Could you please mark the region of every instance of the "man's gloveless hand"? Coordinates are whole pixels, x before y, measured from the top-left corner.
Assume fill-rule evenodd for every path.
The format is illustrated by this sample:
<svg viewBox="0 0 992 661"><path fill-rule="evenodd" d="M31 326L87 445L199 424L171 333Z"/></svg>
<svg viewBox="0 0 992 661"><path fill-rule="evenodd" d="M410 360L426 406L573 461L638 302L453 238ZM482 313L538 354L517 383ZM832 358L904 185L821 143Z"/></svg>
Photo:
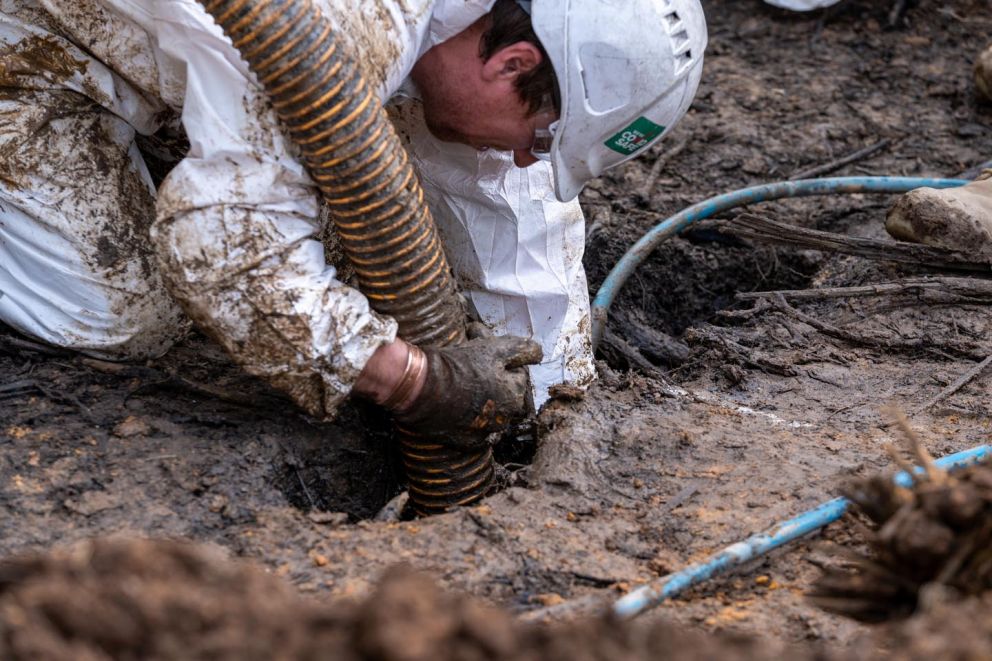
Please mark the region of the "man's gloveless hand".
<svg viewBox="0 0 992 661"><path fill-rule="evenodd" d="M423 388L413 401L394 416L401 430L439 442L466 447L482 447L491 433L500 431L532 413L529 379L525 365L537 364L542 358L541 346L531 340L510 336L477 338L456 346L423 349L427 360L427 372Z"/></svg>

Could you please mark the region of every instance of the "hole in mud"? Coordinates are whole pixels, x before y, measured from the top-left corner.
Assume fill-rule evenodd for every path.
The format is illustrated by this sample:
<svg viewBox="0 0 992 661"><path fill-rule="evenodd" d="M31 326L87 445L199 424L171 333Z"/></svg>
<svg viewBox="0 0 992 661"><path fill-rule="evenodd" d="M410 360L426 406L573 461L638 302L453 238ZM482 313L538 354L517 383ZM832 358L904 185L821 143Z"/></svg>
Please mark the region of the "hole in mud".
<svg viewBox="0 0 992 661"><path fill-rule="evenodd" d="M608 335L602 346L602 355L612 367L625 370L634 367L629 354L634 350L649 363L662 368L679 367L689 355L689 349L680 339L686 330L699 324L717 322L716 313L735 304L734 293L746 291L805 288L823 263L823 256L817 252L765 246L748 246L733 238L708 229L685 231L681 236L662 245L630 278L610 311ZM587 247L585 263L593 292L625 251L639 236L624 232L608 237L594 237ZM611 337L619 337L626 346L618 350Z"/></svg>
<svg viewBox="0 0 992 661"><path fill-rule="evenodd" d="M321 434L288 434L282 445L284 452L282 465L276 471L275 483L292 505L306 512L345 512L351 521L371 518L403 488L402 475L392 441L388 423L368 409L346 404L341 407L338 418L332 423L319 425Z"/></svg>
<svg viewBox="0 0 992 661"><path fill-rule="evenodd" d="M494 458L497 465L497 480L496 491L509 486L527 483L527 476L529 468L533 462L537 449L538 427L536 422L520 425L506 432L494 446Z"/></svg>
<svg viewBox="0 0 992 661"><path fill-rule="evenodd" d="M352 522L373 518L393 498L406 488L404 473L390 423L373 408L347 403L333 423L319 425L322 433L315 435L288 434L282 445L284 451L282 463L276 471L275 484L293 506L305 512L344 512ZM494 492L506 487L526 483L526 472L533 460L536 450L537 429L535 424L520 425L504 434L494 449L498 477Z"/></svg>

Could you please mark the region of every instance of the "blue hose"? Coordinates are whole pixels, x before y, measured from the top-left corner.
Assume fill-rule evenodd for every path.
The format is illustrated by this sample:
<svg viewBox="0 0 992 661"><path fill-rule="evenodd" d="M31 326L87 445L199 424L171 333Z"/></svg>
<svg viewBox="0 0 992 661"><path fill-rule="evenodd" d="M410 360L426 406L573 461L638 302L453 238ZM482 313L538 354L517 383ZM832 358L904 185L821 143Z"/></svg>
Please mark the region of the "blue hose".
<svg viewBox="0 0 992 661"><path fill-rule="evenodd" d="M708 560L667 576L654 583L636 589L613 603L613 613L621 617L633 617L722 572L743 564L770 551L839 519L846 511L850 501L843 498L835 498L790 520L778 524L761 533L752 536L743 541L728 546ZM945 470L954 470L973 465L989 457L992 452L992 447L984 445L937 459L934 464ZM901 486L907 487L912 484L912 477L903 471L894 476L894 481Z"/></svg>
<svg viewBox="0 0 992 661"><path fill-rule="evenodd" d="M695 222L734 208L754 203L786 198L839 194L880 193L904 193L920 187L949 188L967 184L968 180L900 177L840 177L780 182L756 186L717 196L691 206L657 225L634 244L617 263L600 286L591 308L593 347L598 346L605 329L609 309L625 283L638 267L660 244Z"/></svg>

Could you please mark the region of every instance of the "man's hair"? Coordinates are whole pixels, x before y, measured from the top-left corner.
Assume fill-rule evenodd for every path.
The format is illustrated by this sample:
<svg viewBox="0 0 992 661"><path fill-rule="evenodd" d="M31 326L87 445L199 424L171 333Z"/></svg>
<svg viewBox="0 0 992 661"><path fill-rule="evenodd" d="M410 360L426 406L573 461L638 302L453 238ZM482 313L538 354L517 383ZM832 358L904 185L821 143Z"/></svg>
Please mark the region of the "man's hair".
<svg viewBox="0 0 992 661"><path fill-rule="evenodd" d="M542 56L542 62L534 70L521 74L515 81L517 91L523 101L527 104L529 113L533 114L540 110L546 97L551 99L556 111L560 110L560 94L555 73L548 55L533 29L530 16L515 0L497 0L489 14L489 25L481 39L481 56L485 62L504 47L523 41L530 43L538 48Z"/></svg>

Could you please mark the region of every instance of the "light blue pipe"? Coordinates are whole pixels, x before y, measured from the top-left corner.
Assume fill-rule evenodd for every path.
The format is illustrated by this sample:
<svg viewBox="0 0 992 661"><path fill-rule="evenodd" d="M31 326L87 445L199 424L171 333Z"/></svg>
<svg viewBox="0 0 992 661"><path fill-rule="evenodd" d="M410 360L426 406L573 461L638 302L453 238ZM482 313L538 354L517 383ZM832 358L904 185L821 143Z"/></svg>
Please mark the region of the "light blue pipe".
<svg viewBox="0 0 992 661"><path fill-rule="evenodd" d="M786 198L841 194L878 193L904 193L920 187L949 188L967 184L968 180L900 177L840 177L780 182L756 186L717 196L691 206L655 226L629 249L613 268L601 285L591 306L593 347L598 346L604 332L610 307L626 282L636 269L660 244L695 222L734 208L754 203Z"/></svg>
<svg viewBox="0 0 992 661"><path fill-rule="evenodd" d="M708 560L667 576L654 583L636 589L615 602L612 611L620 617L633 617L720 573L743 564L767 553L776 548L836 521L844 514L849 504L847 499L835 498L811 510L740 542L728 546ZM946 456L935 461L937 466L946 470L954 470L973 465L991 456L992 447L985 445ZM905 472L899 472L893 480L901 486L907 487L912 484L912 477ZM923 472L918 468L917 473Z"/></svg>

